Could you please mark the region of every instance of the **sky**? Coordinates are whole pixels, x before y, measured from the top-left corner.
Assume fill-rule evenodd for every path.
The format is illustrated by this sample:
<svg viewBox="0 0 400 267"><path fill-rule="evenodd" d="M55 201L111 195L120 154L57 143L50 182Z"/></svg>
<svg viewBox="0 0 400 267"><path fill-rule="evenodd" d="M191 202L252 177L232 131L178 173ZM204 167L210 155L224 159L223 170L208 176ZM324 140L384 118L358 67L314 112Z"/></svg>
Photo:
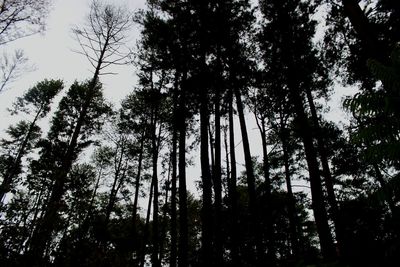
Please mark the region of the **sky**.
<svg viewBox="0 0 400 267"><path fill-rule="evenodd" d="M44 79L63 79L67 89L75 80L82 81L91 78L91 66L85 57L72 51L80 49L71 29L75 26L83 25L91 0L54 0L47 22L47 28L45 32L18 40L0 48L0 53L7 51L11 52L16 49L23 49L31 64L35 65L35 71L23 74L19 80L10 85L9 89L0 94L0 136L4 136L4 130L12 123L16 123L16 118L10 116L6 109L11 106L16 97L20 96L29 88ZM136 84L135 69L131 64L126 66L116 66L108 70L117 73L116 75L101 76L101 80L103 84L105 97L111 102L118 105L122 98L132 91ZM335 92L328 103L322 102L322 104L331 106L331 110L325 117L336 122L345 119L345 115L340 109L342 96L354 94L353 90L339 86L335 86ZM247 119L252 155L261 155L261 144L258 131L252 114L249 114ZM145 6L145 0L109 0L108 2L126 6L133 12ZM188 168L188 177L192 182L200 178L199 159L195 155L194 160L195 166ZM239 166L239 171L243 169L244 161L243 160L239 128L236 134L237 152L237 158ZM138 27L133 27L128 39L130 46L134 47L139 35Z"/></svg>

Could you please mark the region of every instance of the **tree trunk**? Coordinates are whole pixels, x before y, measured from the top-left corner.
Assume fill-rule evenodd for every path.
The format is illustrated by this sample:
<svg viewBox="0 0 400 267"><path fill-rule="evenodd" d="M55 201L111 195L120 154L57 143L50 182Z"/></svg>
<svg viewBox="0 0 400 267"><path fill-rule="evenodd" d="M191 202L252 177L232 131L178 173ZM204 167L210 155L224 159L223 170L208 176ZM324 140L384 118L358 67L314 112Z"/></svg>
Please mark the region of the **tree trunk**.
<svg viewBox="0 0 400 267"><path fill-rule="evenodd" d="M287 140L287 136L285 127L281 121L280 133L280 137L282 145L285 175L285 179L287 187L287 191L289 200L288 207L288 214L290 233L290 239L292 251L295 259L297 259L299 255L299 249L300 251L299 242L300 238L299 237L298 229L300 229L299 221L297 216L296 207L296 201L292 189L290 169L289 156ZM280 119L283 120L283 118Z"/></svg>
<svg viewBox="0 0 400 267"><path fill-rule="evenodd" d="M185 88L186 87L182 86L180 98L179 109L180 110L177 123L179 131L179 253L178 262L180 267L188 266L188 248L189 244L188 237L188 223L187 198L186 175L186 113ZM186 71L183 76L183 83L187 82L186 81Z"/></svg>
<svg viewBox="0 0 400 267"><path fill-rule="evenodd" d="M165 199L163 207L163 211L162 222L160 232L160 240L159 259L161 263L164 256L164 246L165 240L167 233L167 223L168 200L170 188L171 176L171 164L169 164L167 176L167 180L165 184Z"/></svg>
<svg viewBox="0 0 400 267"><path fill-rule="evenodd" d="M177 134L178 128L177 130L178 111L177 113L178 91L177 93L178 87L178 75L175 76L176 81L175 82L175 86L173 96L174 107L173 112L174 112L173 116L172 143L171 163L172 167L171 188L171 222L170 226L171 226L170 232L171 238L171 244L170 259L169 263L171 267L176 267L177 261L177 198L176 200L177 194L177 143L178 139Z"/></svg>
<svg viewBox="0 0 400 267"><path fill-rule="evenodd" d="M118 193L118 184L119 180L124 178L120 178L120 173L122 168L122 164L124 153L124 148L121 148L121 150L117 165L115 171L114 175L114 179L110 194L109 200L106 209L105 216L105 222L104 227L107 229L108 224L110 219L111 213L114 207L117 193ZM118 152L118 147L117 150Z"/></svg>
<svg viewBox="0 0 400 267"><path fill-rule="evenodd" d="M206 54L207 48L207 34L205 25L207 22L207 1L199 1L199 18L200 22L199 33L199 40L200 58L199 62L200 68L200 73L199 78L201 82L199 87L200 109L200 151L201 171L203 192L202 199L202 208L201 212L202 222L202 235L201 240L202 244L201 261L202 266L213 266L212 232L213 228L212 217L212 183L210 169L208 144L209 140L208 132L209 122L209 112L208 105L209 97L207 79L208 81L207 72Z"/></svg>
<svg viewBox="0 0 400 267"><path fill-rule="evenodd" d="M333 221L335 226L336 240L338 244L338 248L342 248L343 236L343 225L340 219L339 214L339 208L336 197L334 189L334 183L333 179L329 165L327 151L324 142L317 113L312 94L310 89L306 88L306 93L311 113L314 131L317 142L317 146L321 162L324 177L325 185L327 190L328 202L330 207L331 215Z"/></svg>
<svg viewBox="0 0 400 267"><path fill-rule="evenodd" d="M200 127L201 149L200 153L201 163L201 169L203 189L202 223L202 262L203 266L208 266L212 265L212 206L212 187L210 169L209 161L208 140L208 125L209 121L208 110L208 99L207 92L202 92L201 95L200 120Z"/></svg>
<svg viewBox="0 0 400 267"><path fill-rule="evenodd" d="M152 244L153 242L152 261L152 265L156 267L160 267L161 265L159 257L159 218L158 211L159 213L158 200L159 191L158 186L158 160L157 127L157 115L158 109L157 107L153 116L153 120L152 149L152 176L154 193L153 200L153 237Z"/></svg>
<svg viewBox="0 0 400 267"><path fill-rule="evenodd" d="M327 260L331 260L336 258L336 251L333 242L328 221L321 181L319 166L317 159L317 154L314 146L313 139L311 134L312 130L304 110L304 108L300 94L299 89L292 84L289 87L291 95L290 96L295 109L297 124L297 130L299 135L302 139L304 145L305 155L308 167L311 188L312 204L317 230L319 236L321 249L323 257ZM293 84L293 80L289 77L288 82Z"/></svg>
<svg viewBox="0 0 400 267"><path fill-rule="evenodd" d="M267 214L267 225L266 235L268 252L267 253L268 262L270 266L276 266L276 253L274 231L274 225L272 217L272 212L271 199L272 189L271 187L270 172L268 155L267 146L267 138L266 133L265 118L259 119L256 114L255 118L260 132L262 142L263 160L263 168L265 183L265 199L267 207L265 211Z"/></svg>
<svg viewBox="0 0 400 267"><path fill-rule="evenodd" d="M141 250L139 254L139 265L140 267L144 267L146 251L146 249L149 233L149 228L151 209L152 200L153 196L154 180L152 179L151 181L149 198L148 203L146 218L145 225L143 232L142 242L142 246Z"/></svg>
<svg viewBox="0 0 400 267"><path fill-rule="evenodd" d="M256 262L257 266L262 266L264 257L264 250L262 245L262 241L258 214L257 205L256 187L255 182L254 169L251 156L250 149L245 119L244 114L244 110L240 92L238 87L235 86L234 89L241 131L244 154L248 188L249 200L249 209L251 217L251 223L250 228L252 232L251 235L256 248Z"/></svg>
<svg viewBox="0 0 400 267"><path fill-rule="evenodd" d="M136 231L136 220L138 203L140 187L140 182L142 167L143 157L144 149L145 133L143 132L142 131L140 145L140 149L138 159L138 165L137 172L135 180L135 193L133 205L133 212L134 228Z"/></svg>
<svg viewBox="0 0 400 267"><path fill-rule="evenodd" d="M233 265L238 267L242 266L241 261L239 247L240 242L239 238L238 215L237 185L236 159L235 148L234 130L233 107L233 93L231 88L229 95L229 135L230 157L231 166L230 175L230 180L228 180L229 186L229 194L231 217L230 231L231 239L231 254Z"/></svg>
<svg viewBox="0 0 400 267"><path fill-rule="evenodd" d="M215 92L215 104L214 102L215 110L215 149L215 154L213 170L213 175L215 202L214 204L215 208L215 248L216 266L223 266L223 236L221 231L222 227L221 220L222 222L222 193L221 170L221 134L220 95L220 89L221 83L218 83Z"/></svg>

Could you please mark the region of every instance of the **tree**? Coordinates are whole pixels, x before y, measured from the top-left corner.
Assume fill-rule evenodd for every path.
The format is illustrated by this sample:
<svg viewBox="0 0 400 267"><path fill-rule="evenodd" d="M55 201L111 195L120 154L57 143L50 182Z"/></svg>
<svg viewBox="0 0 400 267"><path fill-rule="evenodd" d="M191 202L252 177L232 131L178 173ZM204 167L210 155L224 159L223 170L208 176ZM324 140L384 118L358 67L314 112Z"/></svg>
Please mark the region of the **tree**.
<svg viewBox="0 0 400 267"><path fill-rule="evenodd" d="M325 259L330 260L335 259L336 255L330 230L326 208L324 202L324 197L317 155L317 151L314 145L311 126L305 109L303 97L305 88L310 85L313 73L308 73L308 68L304 68L301 73L298 69L300 65L308 63L311 46L311 37L314 31L314 23L309 20L309 15L312 11L313 7L310 3L305 3L295 0L284 4L274 1L266 2L262 2L262 11L267 21L264 27L264 32L263 37L267 39L262 44L264 51L268 53L269 50L279 49L277 55L278 61L271 64L282 64L282 70L284 82L282 85L287 91L288 98L292 106L295 117L296 132L303 142L305 155L307 163L311 187L312 201L312 205L321 246L322 253ZM272 42L267 42L268 38L273 38ZM297 30L294 33L293 28Z"/></svg>
<svg viewBox="0 0 400 267"><path fill-rule="evenodd" d="M26 125L25 132L23 132L23 137L20 144L16 149L16 153L12 162L8 165L4 174L2 183L0 187L0 201L2 202L5 195L10 189L13 179L16 175L20 167L23 156L29 151L30 143L34 138L31 137L37 135L37 121L45 117L50 110L50 106L54 97L63 89L63 82L59 80L44 80L27 91L23 96L18 98L13 107L12 112L14 114L21 112L33 116L33 119L30 123Z"/></svg>
<svg viewBox="0 0 400 267"><path fill-rule="evenodd" d="M79 153L91 143L90 138L93 134L101 130L101 126L104 122L104 118L110 114L110 108L104 101L101 90L101 85L97 83L96 92L92 97L90 105L86 110L85 118L81 125L80 130L78 135L76 135L76 128L81 118L80 115L86 104L88 91L94 90L90 87L91 82L80 84L76 82L71 87L64 98L60 101L58 110L52 120L50 129L47 140L43 140L41 146L40 159L32 163L33 172L35 176L43 176L51 181L50 195L45 207L44 212L30 240L31 245L29 255L36 264L40 264L47 242L50 241L54 226L54 222L58 216L58 212L62 205L62 199L65 193L68 174Z"/></svg>
<svg viewBox="0 0 400 267"><path fill-rule="evenodd" d="M97 1L92 2L90 13L87 18L87 25L81 29L74 29L77 39L82 49L81 53L85 55L94 69L94 73L92 78L88 83L86 89L81 91L85 94L82 98L84 101L81 105L76 122L72 130L70 140L64 154L59 168L55 175L55 182L49 202L48 206L36 233L31 239L35 241L30 252L35 260L40 260L44 250L45 244L50 237L52 230L52 221L56 217L59 207L58 203L62 197L66 178L71 168L76 155L76 151L78 144L78 140L88 123L90 108L95 104L94 102L99 93L100 88L98 80L100 74L104 74L103 69L111 65L121 63L121 60L125 59L126 55L121 55L120 49L125 39L125 32L129 26L130 18L128 14L121 8L110 5L105 5Z"/></svg>

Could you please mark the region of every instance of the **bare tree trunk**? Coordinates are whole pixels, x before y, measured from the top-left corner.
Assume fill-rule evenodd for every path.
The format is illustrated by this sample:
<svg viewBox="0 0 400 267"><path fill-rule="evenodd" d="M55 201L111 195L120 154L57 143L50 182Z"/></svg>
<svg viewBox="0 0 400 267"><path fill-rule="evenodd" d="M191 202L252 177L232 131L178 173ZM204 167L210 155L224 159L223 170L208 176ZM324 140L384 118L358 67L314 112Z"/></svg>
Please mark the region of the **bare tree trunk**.
<svg viewBox="0 0 400 267"><path fill-rule="evenodd" d="M208 109L208 99L207 92L202 92L201 98L200 117L200 125L201 147L201 168L203 188L203 195L202 218L202 262L203 266L210 266L212 261L212 215L211 217L212 209L212 185L211 178L209 161L208 140L208 126L209 122Z"/></svg>
<svg viewBox="0 0 400 267"><path fill-rule="evenodd" d="M267 216L267 227L266 234L268 253L267 251L268 264L272 266L276 266L276 252L274 230L274 225L272 217L271 197L272 191L270 176L270 172L268 155L267 146L267 138L266 133L265 118L259 119L255 113L256 122L260 132L262 142L263 158L263 169L266 189L265 190L266 196L265 194L265 199L267 207L265 211L268 215Z"/></svg>
<svg viewBox="0 0 400 267"><path fill-rule="evenodd" d="M153 202L153 240L152 265L156 267L161 266L159 255L159 217L158 212L159 214L158 199L159 192L158 185L158 150L159 150L157 142L158 137L157 136L157 117L158 108L156 108L153 119L153 125L152 148L152 176L154 192Z"/></svg>
<svg viewBox="0 0 400 267"><path fill-rule="evenodd" d="M209 97L207 79L206 47L207 43L206 38L207 38L205 25L207 20L207 3L204 1L199 1L199 11L200 27L199 31L200 59L200 75L201 85L199 86L200 110L200 152L201 170L202 186L203 188L201 218L202 216L202 235L201 240L202 244L201 261L201 266L213 266L213 256L212 241L213 237L212 214L212 183L210 169L208 144L209 140L208 130L209 124L209 112L208 105Z"/></svg>
<svg viewBox="0 0 400 267"><path fill-rule="evenodd" d="M166 236L167 226L167 218L168 204L168 200L170 188L171 176L171 162L168 167L167 180L165 184L165 198L163 210L162 223L160 231L160 242L159 257L161 263L164 256L164 245Z"/></svg>
<svg viewBox="0 0 400 267"><path fill-rule="evenodd" d="M177 133L178 129L177 125L178 115L177 107L178 97L177 98L178 92L178 75L175 76L176 81L175 82L175 86L173 94L174 109L173 120L172 146L171 161L172 168L171 187L171 222L170 226L171 226L170 232L171 238L171 244L170 259L169 263L171 267L176 267L177 261L177 144L178 138Z"/></svg>
<svg viewBox="0 0 400 267"><path fill-rule="evenodd" d="M185 88L184 84L182 84L179 107L180 115L178 118L179 140L179 252L178 263L180 267L188 266L188 248L189 244L188 237L188 222L187 199L186 172L186 101ZM187 73L185 72L183 76L183 83L186 82L186 77Z"/></svg>
<svg viewBox="0 0 400 267"><path fill-rule="evenodd" d="M217 84L215 91L215 99L214 103L215 109L214 119L215 123L215 156L213 170L213 178L214 186L215 204L214 202L215 210L215 252L216 260L215 264L218 266L223 266L223 231L221 231L222 227L222 196L221 161L221 120L220 103L221 99L220 92L222 84L220 81ZM221 81L222 77L219 77L217 79ZM219 75L222 75L221 71L219 71ZM218 62L220 57L218 54ZM221 65L220 61L219 63L218 65Z"/></svg>
<svg viewBox="0 0 400 267"><path fill-rule="evenodd" d="M290 168L288 146L287 139L288 137L286 133L287 129L285 127L283 122L283 118L281 118L280 135L282 145L284 165L285 178L287 189L288 196L289 200L288 207L288 214L290 233L290 239L293 256L297 259L299 255L299 239L300 241L298 230L300 228L296 210L296 201L293 193L291 181L291 177Z"/></svg>
<svg viewBox="0 0 400 267"><path fill-rule="evenodd" d="M235 149L234 130L233 107L233 93L231 88L229 95L229 135L230 157L231 167L230 174L231 178L228 180L229 186L229 193L231 216L230 232L231 238L231 254L233 265L238 267L242 266L241 261L239 247L240 242L239 238L238 215L237 185L236 157Z"/></svg>
<svg viewBox="0 0 400 267"><path fill-rule="evenodd" d="M134 228L136 231L136 220L138 205L139 194L140 188L140 181L142 169L143 158L144 150L145 134L143 131L141 135L140 145L140 149L138 159L138 166L135 181L135 192L133 206L133 212Z"/></svg>
<svg viewBox="0 0 400 267"><path fill-rule="evenodd" d="M239 88L235 87L234 90L239 118L240 125L241 131L244 154L248 188L249 200L249 208L251 216L251 224L250 226L252 238L256 248L256 265L261 267L263 263L263 259L265 255L262 243L262 239L261 235L257 205L256 187L255 182L254 169L252 161L249 142L246 125L244 114L244 110L243 105L241 98L241 94Z"/></svg>

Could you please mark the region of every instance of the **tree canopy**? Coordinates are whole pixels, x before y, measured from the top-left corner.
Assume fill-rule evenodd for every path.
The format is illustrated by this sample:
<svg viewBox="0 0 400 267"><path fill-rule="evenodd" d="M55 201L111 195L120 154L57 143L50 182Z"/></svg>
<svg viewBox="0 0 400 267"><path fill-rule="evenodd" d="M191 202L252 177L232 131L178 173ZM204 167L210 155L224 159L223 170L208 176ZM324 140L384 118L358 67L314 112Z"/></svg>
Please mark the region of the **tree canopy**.
<svg viewBox="0 0 400 267"><path fill-rule="evenodd" d="M146 8L130 12L124 7L97 0L93 0L84 25L75 25L73 31L83 63L91 66L92 76L83 81L41 80L19 97L9 109L12 116L24 119L4 128L4 136L0 142L0 266L181 266L290 266L398 266L400 262L400 109L400 7L397 0L285 0L146 0ZM3 1L0 6L0 45L41 30L49 1ZM115 74L116 65L129 65L138 79L125 85L129 92L120 103L111 103L103 96L104 90L125 90L102 82L104 75ZM329 120L330 96L338 93L338 86L357 88L355 95L344 97L340 111L348 116L341 123ZM127 33L133 29L140 31L136 44ZM14 80L19 77L11 75L2 78Z"/></svg>

